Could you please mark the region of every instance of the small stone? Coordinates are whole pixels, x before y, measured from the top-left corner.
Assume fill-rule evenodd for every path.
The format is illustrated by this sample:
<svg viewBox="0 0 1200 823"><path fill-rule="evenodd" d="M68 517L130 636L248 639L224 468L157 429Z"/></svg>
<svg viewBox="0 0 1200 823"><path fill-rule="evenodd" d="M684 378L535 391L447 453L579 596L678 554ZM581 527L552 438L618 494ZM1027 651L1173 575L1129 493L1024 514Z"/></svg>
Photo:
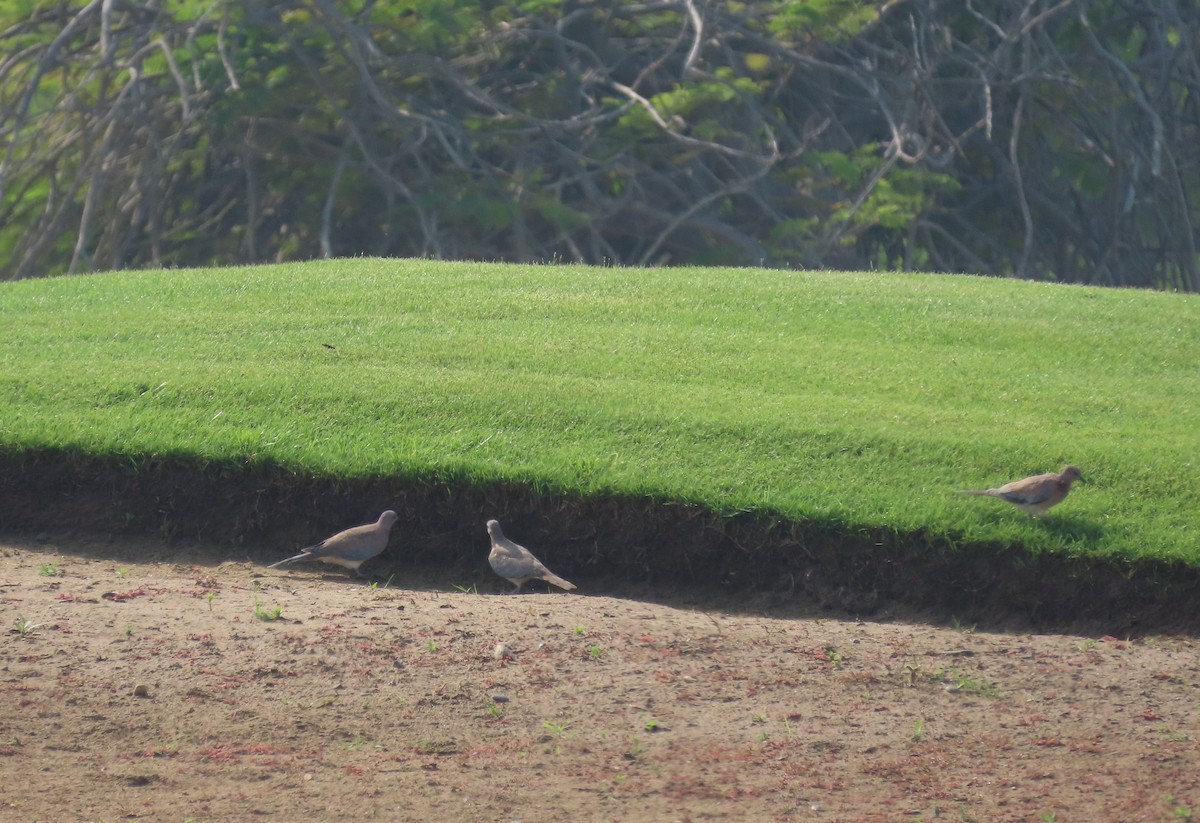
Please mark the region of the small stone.
<svg viewBox="0 0 1200 823"><path fill-rule="evenodd" d="M148 697L150 693L148 685L143 684L136 684L133 690L133 695L136 697Z"/></svg>

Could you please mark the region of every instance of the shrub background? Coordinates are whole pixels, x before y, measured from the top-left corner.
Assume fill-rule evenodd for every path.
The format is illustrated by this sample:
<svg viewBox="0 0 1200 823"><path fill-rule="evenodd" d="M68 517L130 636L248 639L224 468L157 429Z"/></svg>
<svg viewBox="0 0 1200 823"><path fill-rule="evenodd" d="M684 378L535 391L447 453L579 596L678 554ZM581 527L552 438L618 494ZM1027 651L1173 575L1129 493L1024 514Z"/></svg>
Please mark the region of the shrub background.
<svg viewBox="0 0 1200 823"><path fill-rule="evenodd" d="M1086 283L1200 291L1194 223L1200 178L1198 6L1152 0L1088 2L859 3L851 0L669 3L417 0L394 3L86 2L9 3L0 14L0 277L24 278L69 271L246 263L360 255L641 265L686 264L968 272Z"/></svg>

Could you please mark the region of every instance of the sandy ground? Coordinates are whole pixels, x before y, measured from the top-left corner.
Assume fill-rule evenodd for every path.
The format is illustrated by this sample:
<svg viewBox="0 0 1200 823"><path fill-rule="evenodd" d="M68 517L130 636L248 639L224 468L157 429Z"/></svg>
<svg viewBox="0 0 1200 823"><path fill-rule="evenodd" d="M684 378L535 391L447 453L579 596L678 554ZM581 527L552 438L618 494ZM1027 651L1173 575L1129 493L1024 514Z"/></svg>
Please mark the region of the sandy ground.
<svg viewBox="0 0 1200 823"><path fill-rule="evenodd" d="M4 821L477 820L1163 821L1200 816L1200 657L1193 637L1126 638L986 633L965 627L736 614L558 591L505 596L501 581L472 590L373 586L321 568L270 569L247 562L218 562L215 550L132 543L98 553L90 545L8 540L0 542L0 815Z"/></svg>

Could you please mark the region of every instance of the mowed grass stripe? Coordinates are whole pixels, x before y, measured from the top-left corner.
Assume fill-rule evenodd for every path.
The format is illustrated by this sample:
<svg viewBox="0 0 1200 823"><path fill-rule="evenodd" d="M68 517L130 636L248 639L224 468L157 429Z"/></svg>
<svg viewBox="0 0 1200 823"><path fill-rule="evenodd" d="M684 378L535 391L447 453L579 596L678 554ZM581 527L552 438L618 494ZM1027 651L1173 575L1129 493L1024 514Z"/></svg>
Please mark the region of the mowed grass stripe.
<svg viewBox="0 0 1200 823"><path fill-rule="evenodd" d="M455 483L518 482L569 493L634 495L698 503L719 512L753 510L845 529L873 528L1044 550L1200 561L1200 368L1200 297L964 277L791 272L744 269L620 269L367 259L244 268L120 273L0 285L6 339L0 359L0 446L9 451L48 447L102 454L177 455L235 464L269 459L318 476L397 476ZM996 502L959 497L954 488L992 485L1076 462L1089 480L1042 525Z"/></svg>

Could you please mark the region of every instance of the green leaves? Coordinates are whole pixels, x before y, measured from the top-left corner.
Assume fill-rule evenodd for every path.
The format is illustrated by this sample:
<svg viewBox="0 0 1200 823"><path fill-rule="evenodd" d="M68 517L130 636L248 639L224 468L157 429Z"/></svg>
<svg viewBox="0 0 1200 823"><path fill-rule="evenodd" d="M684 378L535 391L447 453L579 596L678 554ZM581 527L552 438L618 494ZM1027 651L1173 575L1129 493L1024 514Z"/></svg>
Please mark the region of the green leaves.
<svg viewBox="0 0 1200 823"><path fill-rule="evenodd" d="M859 0L791 0L780 4L777 12L770 17L769 30L782 38L793 40L808 39L837 43L859 34L867 25L879 17L878 4Z"/></svg>
<svg viewBox="0 0 1200 823"><path fill-rule="evenodd" d="M245 4L214 0L170 0L153 15L129 15L114 6L17 1L0 12L0 120L6 128L0 159L0 278L127 268L274 261L368 254L475 259L698 263L855 268L938 267L1045 279L1200 290L1190 226L1197 211L1197 124L1189 109L1198 68L1195 39L1183 36L1169 4L1091 4L1079 14L1057 9L1029 18L1009 4L937 4L916 13L905 4L852 0L744 0L675 5L602 0L566 8L551 0L402 0L396 3Z"/></svg>

